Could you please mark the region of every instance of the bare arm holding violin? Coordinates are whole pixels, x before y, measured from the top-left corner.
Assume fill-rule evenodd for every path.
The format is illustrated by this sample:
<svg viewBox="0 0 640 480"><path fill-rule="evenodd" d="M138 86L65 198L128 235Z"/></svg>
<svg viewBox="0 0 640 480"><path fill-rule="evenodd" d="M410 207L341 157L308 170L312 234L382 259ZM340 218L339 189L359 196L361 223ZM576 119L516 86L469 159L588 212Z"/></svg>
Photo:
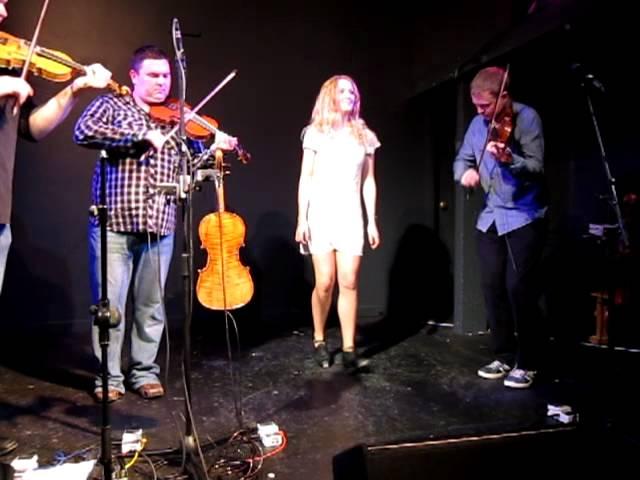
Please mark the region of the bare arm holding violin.
<svg viewBox="0 0 640 480"><path fill-rule="evenodd" d="M0 76L0 98L7 96L16 96L19 105L21 105L25 102L27 98L33 95L33 90L27 81L19 77L7 76Z"/></svg>
<svg viewBox="0 0 640 480"><path fill-rule="evenodd" d="M48 134L66 118L77 101L77 94L81 91L91 88L101 89L107 86L111 78L111 73L101 65L95 64L86 68L86 74L75 79L66 87L48 101L34 110L29 118L29 124L33 137L37 140L41 139Z"/></svg>

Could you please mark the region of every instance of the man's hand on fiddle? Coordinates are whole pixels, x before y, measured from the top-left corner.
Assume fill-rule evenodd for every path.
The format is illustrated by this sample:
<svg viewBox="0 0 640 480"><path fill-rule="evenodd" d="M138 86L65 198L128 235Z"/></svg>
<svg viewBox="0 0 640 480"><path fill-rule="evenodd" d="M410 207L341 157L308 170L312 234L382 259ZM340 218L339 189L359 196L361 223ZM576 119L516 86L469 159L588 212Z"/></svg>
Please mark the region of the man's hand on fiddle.
<svg viewBox="0 0 640 480"><path fill-rule="evenodd" d="M150 130L144 137L144 139L151 144L156 151L160 151L168 138L159 130Z"/></svg>
<svg viewBox="0 0 640 480"><path fill-rule="evenodd" d="M487 151L492 154L499 162L503 163L508 164L512 163L512 153L510 149L504 143L500 142L490 141L487 145Z"/></svg>
<svg viewBox="0 0 640 480"><path fill-rule="evenodd" d="M96 63L86 67L85 74L75 79L72 84L72 90L74 93L80 90L90 88L102 89L108 86L112 76L111 72L101 65Z"/></svg>
<svg viewBox="0 0 640 480"><path fill-rule="evenodd" d="M28 97L32 96L34 92L31 86L23 79L19 77L7 76L0 76L0 97L11 96L15 96L19 105L22 105Z"/></svg>
<svg viewBox="0 0 640 480"><path fill-rule="evenodd" d="M466 170L462 176L460 180L460 184L465 187L469 188L473 188L477 186L480 181L480 177L476 169L472 168Z"/></svg>
<svg viewBox="0 0 640 480"><path fill-rule="evenodd" d="M237 138L229 135L217 130L215 138L215 144L217 148L224 150L232 150L237 147L238 142Z"/></svg>

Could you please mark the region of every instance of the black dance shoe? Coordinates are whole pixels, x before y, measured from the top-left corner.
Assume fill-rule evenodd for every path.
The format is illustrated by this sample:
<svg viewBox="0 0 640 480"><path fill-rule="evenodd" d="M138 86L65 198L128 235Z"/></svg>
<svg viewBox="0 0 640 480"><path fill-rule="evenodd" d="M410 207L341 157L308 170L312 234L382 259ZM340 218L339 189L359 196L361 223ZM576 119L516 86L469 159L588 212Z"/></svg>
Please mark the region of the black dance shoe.
<svg viewBox="0 0 640 480"><path fill-rule="evenodd" d="M317 364L322 368L330 368L330 355L327 347L326 342L314 342L314 358Z"/></svg>

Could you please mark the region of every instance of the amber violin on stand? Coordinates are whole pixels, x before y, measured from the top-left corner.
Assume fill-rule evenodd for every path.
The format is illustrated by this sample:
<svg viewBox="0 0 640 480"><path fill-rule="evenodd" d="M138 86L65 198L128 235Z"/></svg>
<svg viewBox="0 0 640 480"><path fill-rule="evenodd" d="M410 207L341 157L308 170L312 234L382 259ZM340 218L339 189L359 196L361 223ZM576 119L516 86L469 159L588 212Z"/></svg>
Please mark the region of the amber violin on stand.
<svg viewBox="0 0 640 480"><path fill-rule="evenodd" d="M218 211L206 215L200 223L198 231L202 244L202 248L207 250L208 257L206 266L200 270L196 286L196 296L202 305L212 310L230 310L245 306L251 299L254 292L254 287L249 269L240 262L239 251L244 244L246 232L246 227L242 218L237 214L226 211L225 206L223 178L225 174L222 149L215 149L215 182L218 204Z"/></svg>

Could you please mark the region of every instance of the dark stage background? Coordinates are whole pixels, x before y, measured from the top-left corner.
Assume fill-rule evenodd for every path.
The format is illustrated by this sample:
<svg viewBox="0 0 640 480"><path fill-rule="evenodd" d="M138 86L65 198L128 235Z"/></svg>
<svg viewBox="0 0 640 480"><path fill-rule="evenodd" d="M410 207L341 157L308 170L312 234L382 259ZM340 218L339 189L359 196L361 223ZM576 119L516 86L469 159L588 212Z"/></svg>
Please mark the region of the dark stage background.
<svg viewBox="0 0 640 480"><path fill-rule="evenodd" d="M185 40L188 68L188 101L194 105L234 68L239 74L201 111L218 119L222 129L236 136L254 158L250 165L234 163L226 184L227 207L244 217L249 232L242 256L251 269L257 292L250 305L238 312L247 332L309 324L310 265L298 253L293 239L301 148L299 138L322 82L334 73L352 74L362 91L364 117L383 142L377 157L380 224L384 243L378 251L365 253L361 284L361 314L403 321L454 321L459 331L474 332L484 328L472 256L473 244L462 228L473 228L473 204L464 202L451 183L451 162L461 134L471 115L467 83L480 66L494 62L511 63L514 97L537 108L545 124L553 238L549 249L548 308L555 327L576 338L589 334L593 323L590 289L599 276L594 262L599 250L583 238L588 223L612 222L609 210L599 196L608 190L584 93L568 66L579 61L603 83L607 92L593 97L613 173L620 181L619 190L636 189L635 126L629 119L638 105L634 77L627 73L633 50L631 16L620 7L613 12L598 2L557 1L427 2L418 9L403 1L383 10L368 2L223 2L203 1L57 0L51 3L41 34L39 45L66 52L81 63L101 62L113 71L115 80L128 85L128 61L132 50L143 44L156 43L172 54L171 19L179 18ZM1 303L2 325L35 328L56 324L71 329L89 324L89 295L85 239L91 176L97 155L71 143L73 124L93 95L88 93L63 125L40 144L19 143L16 171L13 223L14 239ZM34 0L13 0L3 30L25 38L31 37L42 2ZM167 311L175 325L182 321L182 285L175 259L167 288ZM194 196L194 225L216 207L212 185ZM33 78L37 99L42 101L63 86ZM195 308L196 325L203 325L218 314ZM204 253L196 248L195 266L204 266ZM184 244L180 233L176 246L177 255Z"/></svg>

